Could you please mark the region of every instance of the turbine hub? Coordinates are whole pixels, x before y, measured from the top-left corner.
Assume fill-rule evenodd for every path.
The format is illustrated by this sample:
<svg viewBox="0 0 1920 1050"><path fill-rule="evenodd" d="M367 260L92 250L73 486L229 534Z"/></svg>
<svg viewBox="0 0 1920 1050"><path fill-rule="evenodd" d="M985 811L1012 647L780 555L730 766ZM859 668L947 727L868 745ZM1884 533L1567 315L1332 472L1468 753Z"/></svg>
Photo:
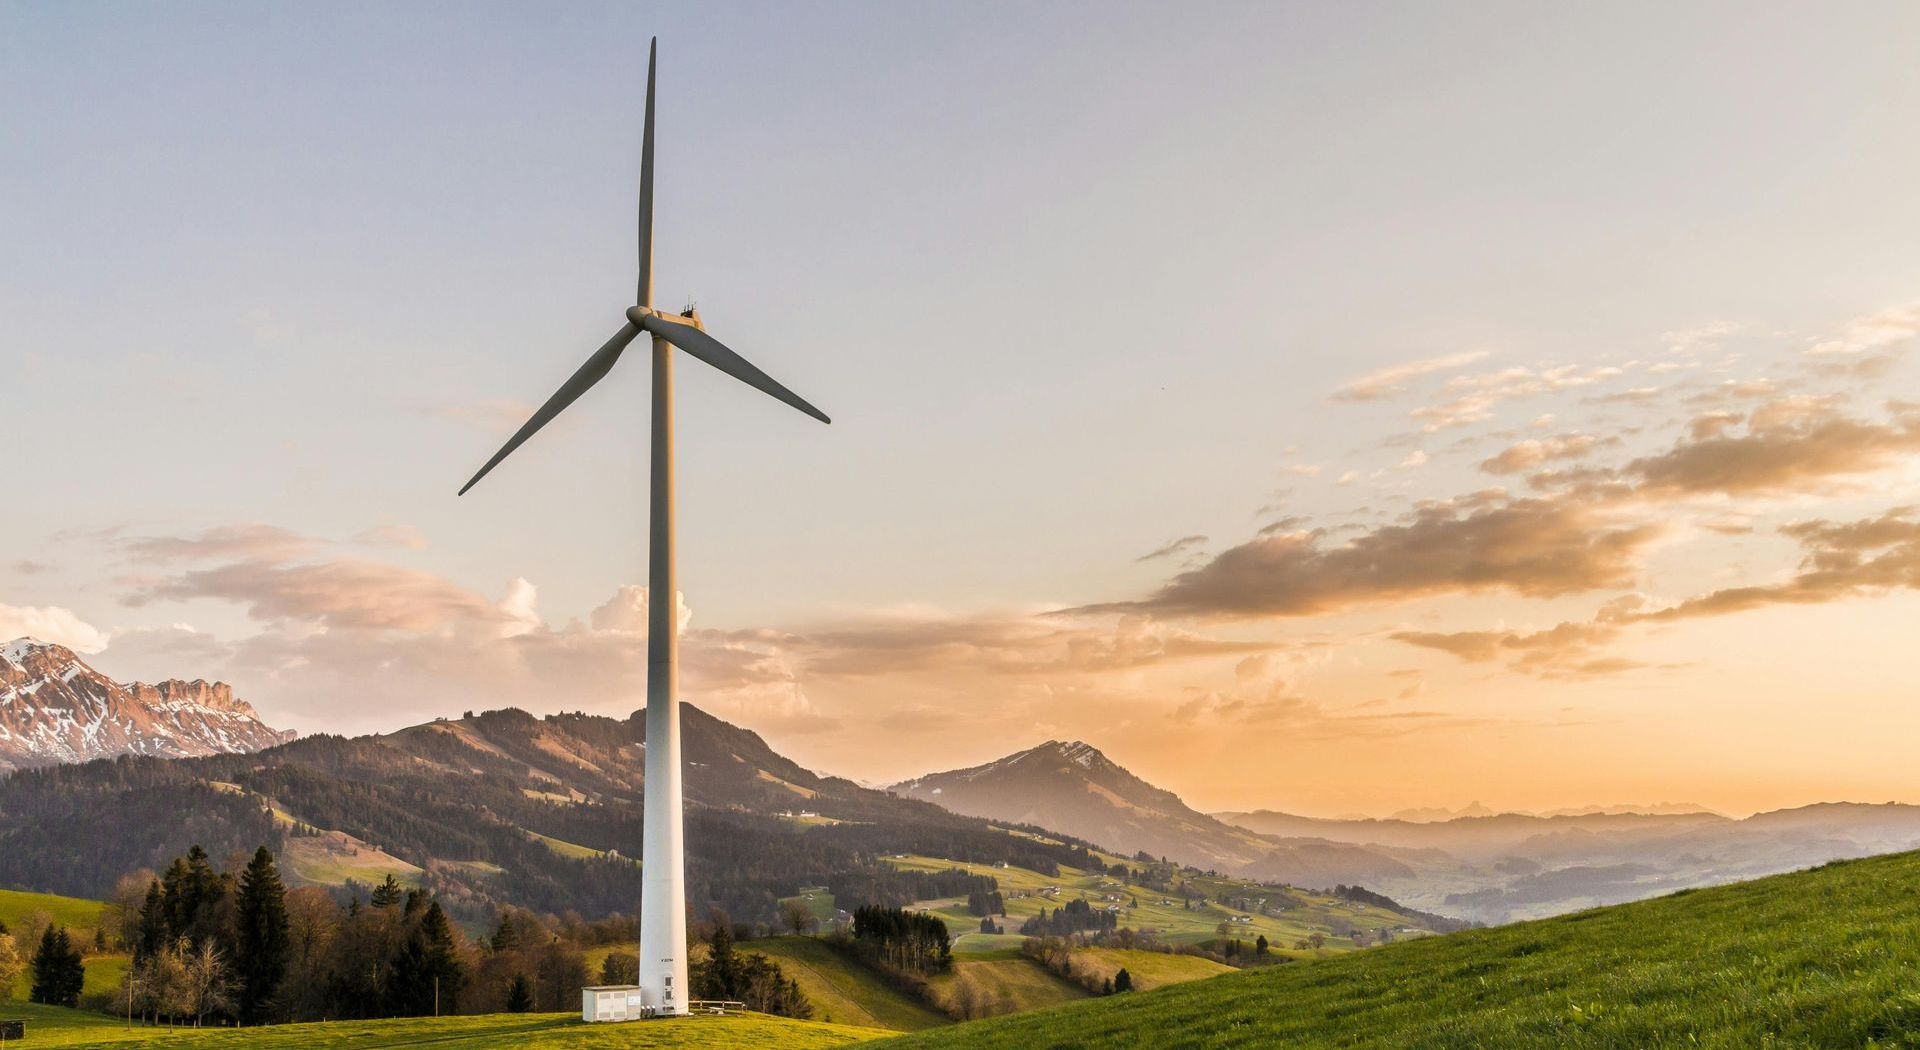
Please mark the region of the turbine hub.
<svg viewBox="0 0 1920 1050"><path fill-rule="evenodd" d="M657 313L652 308L637 305L627 309L625 316L630 322L639 327L644 327L644 319Z"/></svg>

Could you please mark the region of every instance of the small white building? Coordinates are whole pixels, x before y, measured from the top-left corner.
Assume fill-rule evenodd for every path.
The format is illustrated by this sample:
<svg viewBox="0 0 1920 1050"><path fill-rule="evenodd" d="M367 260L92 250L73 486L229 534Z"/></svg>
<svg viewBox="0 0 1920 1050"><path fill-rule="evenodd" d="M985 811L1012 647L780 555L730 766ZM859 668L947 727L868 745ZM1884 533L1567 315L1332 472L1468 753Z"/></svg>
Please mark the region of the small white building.
<svg viewBox="0 0 1920 1050"><path fill-rule="evenodd" d="M601 1022L634 1020L653 1016L652 1008L644 1006L642 990L637 984L616 986L591 986L582 989L582 1020L589 1022Z"/></svg>

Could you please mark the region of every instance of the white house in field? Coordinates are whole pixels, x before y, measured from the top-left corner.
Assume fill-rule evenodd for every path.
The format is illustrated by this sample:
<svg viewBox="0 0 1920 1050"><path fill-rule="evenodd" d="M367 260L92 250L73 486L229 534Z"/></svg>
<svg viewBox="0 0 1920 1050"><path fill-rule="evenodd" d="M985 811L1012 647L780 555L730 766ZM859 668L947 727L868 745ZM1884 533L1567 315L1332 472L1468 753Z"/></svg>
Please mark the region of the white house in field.
<svg viewBox="0 0 1920 1050"><path fill-rule="evenodd" d="M582 988L582 1020L589 1022L625 1021L653 1016L652 1008L644 1006L642 991L638 985L592 986Z"/></svg>

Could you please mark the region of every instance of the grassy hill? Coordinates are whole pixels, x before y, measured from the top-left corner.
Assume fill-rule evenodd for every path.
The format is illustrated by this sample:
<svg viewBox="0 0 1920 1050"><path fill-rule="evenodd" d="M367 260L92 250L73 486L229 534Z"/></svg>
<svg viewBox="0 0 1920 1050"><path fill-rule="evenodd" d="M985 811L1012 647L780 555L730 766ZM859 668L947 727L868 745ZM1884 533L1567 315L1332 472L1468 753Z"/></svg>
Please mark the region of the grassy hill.
<svg viewBox="0 0 1920 1050"><path fill-rule="evenodd" d="M866 969L843 958L817 939L804 937L781 937L744 942L738 946L741 951L765 954L774 960L785 974L797 981L813 1006L816 1019L901 1031L916 1031L950 1023L949 1019L909 996L891 988Z"/></svg>
<svg viewBox="0 0 1920 1050"><path fill-rule="evenodd" d="M907 1036L882 1044L888 1050L960 1050L1135 1047L1400 1046L1441 1047L1920 1046L1920 854L1909 853L1834 864L1803 872L1504 927L1417 940L1315 961L1274 967Z"/></svg>
<svg viewBox="0 0 1920 1050"><path fill-rule="evenodd" d="M510 1045L518 1050L638 1050L642 1048L778 1050L820 1050L865 1041L887 1033L881 1030L753 1015L709 1016L663 1022L587 1025L574 1014L515 1014L338 1022L239 1029L181 1029L170 1033L165 1026L124 1029L121 1022L97 1014L10 1002L0 1005L0 1016L28 1020L26 1046L132 1046L204 1050L319 1050L408 1047L429 1044L444 1050L473 1050Z"/></svg>
<svg viewBox="0 0 1920 1050"><path fill-rule="evenodd" d="M1007 936L978 933L979 918L968 913L964 897L915 902L946 922L956 951L984 951L1019 946L1019 924L1044 908L1052 911L1077 898L1085 898L1096 906L1117 905L1119 925L1147 931L1170 945L1202 945L1219 939L1218 928L1223 921L1229 925L1229 936L1249 943L1266 935L1276 952L1304 958L1356 948L1351 936L1341 936L1335 929L1374 932L1385 928L1401 938L1428 934L1415 919L1390 910L1296 888L1285 890L1285 897L1298 904L1272 914L1226 907L1210 899L1189 910L1178 900L1142 887L1124 885L1106 875L1064 865L1056 877L1019 867L964 863L937 857L902 855L887 860L901 870L938 871L954 867L995 878L1005 899ZM1214 899L1223 893L1234 898L1281 900L1280 892L1256 882L1194 872L1182 876L1192 889ZM1317 933L1324 939L1322 949L1296 949L1296 943ZM1123 858L1099 853L1105 864L1129 863Z"/></svg>
<svg viewBox="0 0 1920 1050"><path fill-rule="evenodd" d="M54 924L67 926L75 943L85 950L89 949L106 905L101 901L13 890L0 890L0 920L17 934L22 931L27 917L37 912L46 915ZM127 964L125 954L87 955L84 995L90 997L105 995L118 986ZM32 984L30 973L23 969L12 990L15 999L24 1000ZM0 1003L0 1014L15 1016L9 1004ZM24 945L22 954L30 954L34 945Z"/></svg>

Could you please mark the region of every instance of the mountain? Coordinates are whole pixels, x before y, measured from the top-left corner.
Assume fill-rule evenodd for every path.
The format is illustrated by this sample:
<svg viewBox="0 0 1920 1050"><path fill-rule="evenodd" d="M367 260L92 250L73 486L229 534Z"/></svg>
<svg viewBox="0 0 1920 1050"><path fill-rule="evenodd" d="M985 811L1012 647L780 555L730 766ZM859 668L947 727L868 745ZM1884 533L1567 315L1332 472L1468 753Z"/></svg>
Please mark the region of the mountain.
<svg viewBox="0 0 1920 1050"><path fill-rule="evenodd" d="M1084 741L1050 741L984 765L923 776L891 787L896 794L929 801L964 815L1042 826L1124 853L1163 857L1241 875L1312 887L1361 882L1370 885L1386 877L1412 878L1414 870L1389 853L1308 837L1278 839L1237 827L1192 809L1173 793L1145 782Z"/></svg>
<svg viewBox="0 0 1920 1050"><path fill-rule="evenodd" d="M68 648L23 637L0 647L0 773L41 765L78 762L127 754L178 757L255 751L285 743L296 735L268 727L247 702L235 698L230 686L219 682L168 680L154 684L115 682L90 667Z"/></svg>
<svg viewBox="0 0 1920 1050"><path fill-rule="evenodd" d="M1473 801L1466 806L1456 810L1450 810L1443 807L1416 807L1395 812L1390 819L1414 822L1427 822L1442 821L1461 817L1492 816L1495 811L1478 801Z"/></svg>
<svg viewBox="0 0 1920 1050"><path fill-rule="evenodd" d="M23 769L0 780L0 883L90 897L108 896L121 874L160 867L196 842L217 859L244 855L263 842L275 851L290 882L339 888L376 883L388 873L431 887L458 917L484 921L499 904L596 916L633 911L640 895L645 741L644 711L623 719L575 713L540 716L504 709L351 739L322 733L252 753L166 759L144 755ZM1044 874L1099 865L1083 843L1037 829L1011 829L809 771L776 753L759 735L682 705L688 897L700 914L717 905L742 922L777 922L778 900L805 886L829 886L840 901L899 905L955 893L950 873L900 870L886 858L907 853L985 867L1003 863Z"/></svg>

